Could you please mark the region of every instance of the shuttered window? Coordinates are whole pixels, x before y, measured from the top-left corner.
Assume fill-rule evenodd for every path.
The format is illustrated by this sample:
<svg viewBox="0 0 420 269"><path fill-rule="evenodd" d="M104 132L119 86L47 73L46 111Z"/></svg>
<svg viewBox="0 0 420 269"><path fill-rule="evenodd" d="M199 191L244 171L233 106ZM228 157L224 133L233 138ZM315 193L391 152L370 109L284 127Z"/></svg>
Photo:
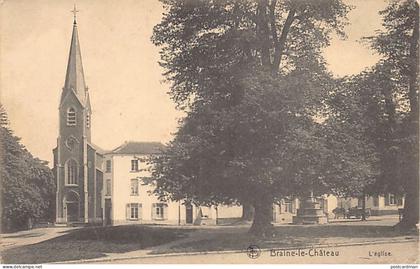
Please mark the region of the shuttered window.
<svg viewBox="0 0 420 269"><path fill-rule="evenodd" d="M167 218L167 204L163 203L156 203L152 204L152 219L157 220L166 220Z"/></svg>
<svg viewBox="0 0 420 269"><path fill-rule="evenodd" d="M129 203L131 204L127 204L126 213L126 218L129 220L138 220L142 218L142 204L134 203Z"/></svg>

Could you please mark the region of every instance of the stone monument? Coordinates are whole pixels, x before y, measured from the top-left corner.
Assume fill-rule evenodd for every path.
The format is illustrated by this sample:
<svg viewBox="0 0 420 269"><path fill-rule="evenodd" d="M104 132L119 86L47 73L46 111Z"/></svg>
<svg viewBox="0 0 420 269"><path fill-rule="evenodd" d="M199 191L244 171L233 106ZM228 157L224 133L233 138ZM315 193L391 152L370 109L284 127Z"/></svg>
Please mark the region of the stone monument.
<svg viewBox="0 0 420 269"><path fill-rule="evenodd" d="M328 219L322 208L321 209L320 204L313 195L313 192L311 191L309 196L304 200L299 209L297 209L297 215L293 217L293 224L323 224L328 223Z"/></svg>

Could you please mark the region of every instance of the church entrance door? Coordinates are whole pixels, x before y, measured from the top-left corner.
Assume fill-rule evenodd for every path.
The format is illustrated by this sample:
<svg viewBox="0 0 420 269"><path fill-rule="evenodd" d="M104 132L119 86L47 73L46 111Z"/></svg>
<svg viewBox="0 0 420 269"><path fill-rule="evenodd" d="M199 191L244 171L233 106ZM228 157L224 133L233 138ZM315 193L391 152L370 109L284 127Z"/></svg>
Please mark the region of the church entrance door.
<svg viewBox="0 0 420 269"><path fill-rule="evenodd" d="M64 198L64 216L66 217L66 221L67 223L78 222L80 218L79 201L79 197L78 193L72 190L68 192L67 192Z"/></svg>
<svg viewBox="0 0 420 269"><path fill-rule="evenodd" d="M66 206L67 208L67 223L76 222L79 220L79 206L78 202L67 202Z"/></svg>

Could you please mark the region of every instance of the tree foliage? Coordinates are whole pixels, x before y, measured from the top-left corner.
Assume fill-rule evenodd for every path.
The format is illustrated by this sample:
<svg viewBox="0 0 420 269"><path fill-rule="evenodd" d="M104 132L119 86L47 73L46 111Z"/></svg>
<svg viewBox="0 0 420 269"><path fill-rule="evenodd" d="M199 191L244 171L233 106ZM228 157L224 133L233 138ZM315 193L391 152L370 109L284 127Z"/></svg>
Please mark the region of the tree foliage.
<svg viewBox="0 0 420 269"><path fill-rule="evenodd" d="M381 55L382 60L372 71L367 78L368 83L367 88L374 94L369 103L372 108L376 107L378 123L374 129L382 163L382 176L377 186L396 191L402 191L406 194L405 213L402 224L407 227L413 227L419 220L419 141L418 130L419 126L418 87L419 47L419 3L413 0L391 1L385 10L379 12L383 17L383 31L378 31L375 36L366 38L370 43L371 47Z"/></svg>
<svg viewBox="0 0 420 269"><path fill-rule="evenodd" d="M213 100L233 102L242 94L238 85L241 78L252 72L254 68L263 67L280 73L301 72L314 66L318 68L323 64L321 49L329 44L329 35L333 30L344 36L342 29L346 22L345 16L350 8L338 0L296 1L252 1L224 0L208 1L162 0L166 11L161 23L155 26L153 40L156 45L161 46L161 64L166 70L165 76L172 84L170 94L180 108L190 108Z"/></svg>
<svg viewBox="0 0 420 269"><path fill-rule="evenodd" d="M321 52L328 45L332 31L342 35L349 7L338 0L298 1L228 1L184 1L168 0L163 2L167 10L161 23L154 27L153 43L161 47L161 65L165 68L168 81L172 82L170 94L180 109L187 112L175 137L163 155L156 158L153 174L157 186L156 191L161 197L178 200L186 199L205 204L232 203L251 203L256 209L253 228L270 224L272 203L287 196L306 195L311 189L317 193L352 193L360 191L366 180L373 177L368 154L360 154L360 149L365 149L363 142L351 136L350 126L335 127L332 120L321 122L315 120L324 109L324 100L328 92L336 87L335 82L327 71Z"/></svg>
<svg viewBox="0 0 420 269"><path fill-rule="evenodd" d="M14 136L11 130L6 126L0 126L0 155L1 159L0 162L2 218L1 219L3 230L20 229L25 228L29 219L36 221L40 219L49 220L53 217L55 196L55 185L52 173L45 162L33 157L20 142L18 137ZM3 117L7 118L4 111Z"/></svg>

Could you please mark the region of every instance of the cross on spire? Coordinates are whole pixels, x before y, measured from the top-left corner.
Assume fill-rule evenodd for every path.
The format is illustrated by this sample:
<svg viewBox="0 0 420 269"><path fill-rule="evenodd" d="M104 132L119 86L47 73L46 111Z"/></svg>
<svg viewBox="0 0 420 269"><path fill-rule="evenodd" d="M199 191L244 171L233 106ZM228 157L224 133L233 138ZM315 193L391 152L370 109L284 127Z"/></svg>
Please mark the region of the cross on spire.
<svg viewBox="0 0 420 269"><path fill-rule="evenodd" d="M82 62L80 47L78 36L76 17L77 11L75 4L72 12L74 15L74 19L72 35L69 55L67 67L65 83L64 87L66 90L66 92L71 89L73 89L76 96L79 100L82 105L85 105L86 101L85 99L86 97L86 86L84 78Z"/></svg>
<svg viewBox="0 0 420 269"><path fill-rule="evenodd" d="M74 4L74 6L73 10L70 11L73 13L74 19L74 24L76 24L76 21L77 13L80 11L76 9L76 4Z"/></svg>

